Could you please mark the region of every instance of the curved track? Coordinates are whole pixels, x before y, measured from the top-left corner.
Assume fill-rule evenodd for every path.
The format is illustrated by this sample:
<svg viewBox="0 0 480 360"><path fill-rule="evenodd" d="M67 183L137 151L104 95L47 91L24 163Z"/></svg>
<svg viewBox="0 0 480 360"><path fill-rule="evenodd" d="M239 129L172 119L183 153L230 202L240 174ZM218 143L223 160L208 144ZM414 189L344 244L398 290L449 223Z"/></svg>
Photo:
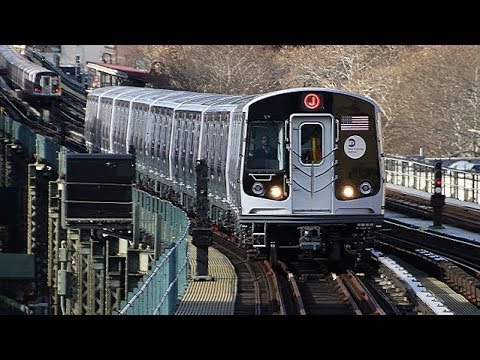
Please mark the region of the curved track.
<svg viewBox="0 0 480 360"><path fill-rule="evenodd" d="M233 243L219 236L215 236L213 246L229 258L235 269L237 276L237 282L238 286L237 293L237 298L235 304L235 315L284 315L285 313L277 281L273 275L273 271L268 267L266 262L254 261L247 259L246 251L242 248L238 247Z"/></svg>

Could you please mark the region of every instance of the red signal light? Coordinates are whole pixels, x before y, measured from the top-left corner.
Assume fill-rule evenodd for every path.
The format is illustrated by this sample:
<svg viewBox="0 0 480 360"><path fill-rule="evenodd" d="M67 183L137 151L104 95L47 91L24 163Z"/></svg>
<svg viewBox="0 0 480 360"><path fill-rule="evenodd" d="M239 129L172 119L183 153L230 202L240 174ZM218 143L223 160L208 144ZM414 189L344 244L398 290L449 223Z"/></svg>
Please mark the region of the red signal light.
<svg viewBox="0 0 480 360"><path fill-rule="evenodd" d="M319 95L312 93L310 93L306 95L304 99L304 105L309 109L313 110L319 108L321 105L321 99Z"/></svg>
<svg viewBox="0 0 480 360"><path fill-rule="evenodd" d="M434 193L437 194L441 194L442 190L442 164L439 160L438 162L436 162L434 169L434 182L433 180L434 186Z"/></svg>

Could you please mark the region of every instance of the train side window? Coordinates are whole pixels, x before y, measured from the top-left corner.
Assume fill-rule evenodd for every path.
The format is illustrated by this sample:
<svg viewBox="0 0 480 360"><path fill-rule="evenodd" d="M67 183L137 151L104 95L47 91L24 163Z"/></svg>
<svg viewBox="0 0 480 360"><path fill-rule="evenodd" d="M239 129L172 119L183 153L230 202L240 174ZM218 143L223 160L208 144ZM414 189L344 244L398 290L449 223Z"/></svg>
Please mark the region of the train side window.
<svg viewBox="0 0 480 360"><path fill-rule="evenodd" d="M321 125L317 124L303 124L300 129L301 145L301 162L307 164L312 163L317 164L322 161L322 129Z"/></svg>

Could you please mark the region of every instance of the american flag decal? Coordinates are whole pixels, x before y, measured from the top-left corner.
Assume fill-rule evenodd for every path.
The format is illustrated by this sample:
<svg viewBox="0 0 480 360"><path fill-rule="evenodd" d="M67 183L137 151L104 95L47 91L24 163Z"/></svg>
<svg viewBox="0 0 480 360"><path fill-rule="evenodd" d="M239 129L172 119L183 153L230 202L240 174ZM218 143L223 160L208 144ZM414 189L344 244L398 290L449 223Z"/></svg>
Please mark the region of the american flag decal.
<svg viewBox="0 0 480 360"><path fill-rule="evenodd" d="M360 116L353 116L347 115L341 117L341 125L340 130L343 131L365 131L369 130L369 117L364 115Z"/></svg>

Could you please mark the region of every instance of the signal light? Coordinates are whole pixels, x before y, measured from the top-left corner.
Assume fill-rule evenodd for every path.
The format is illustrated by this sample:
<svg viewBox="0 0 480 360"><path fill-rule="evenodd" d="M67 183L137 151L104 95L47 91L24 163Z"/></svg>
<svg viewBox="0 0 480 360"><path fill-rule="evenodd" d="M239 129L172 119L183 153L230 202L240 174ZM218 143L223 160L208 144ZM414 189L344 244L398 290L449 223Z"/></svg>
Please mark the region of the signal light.
<svg viewBox="0 0 480 360"><path fill-rule="evenodd" d="M433 183L434 187L434 192L431 196L430 202L433 209L433 228L443 228L441 224L442 212L442 208L445 204L445 195L442 195L442 161L436 161L434 168L434 179Z"/></svg>
<svg viewBox="0 0 480 360"><path fill-rule="evenodd" d="M441 194L442 192L442 163L443 162L439 161L437 162L436 162L434 170L434 193L437 194Z"/></svg>

